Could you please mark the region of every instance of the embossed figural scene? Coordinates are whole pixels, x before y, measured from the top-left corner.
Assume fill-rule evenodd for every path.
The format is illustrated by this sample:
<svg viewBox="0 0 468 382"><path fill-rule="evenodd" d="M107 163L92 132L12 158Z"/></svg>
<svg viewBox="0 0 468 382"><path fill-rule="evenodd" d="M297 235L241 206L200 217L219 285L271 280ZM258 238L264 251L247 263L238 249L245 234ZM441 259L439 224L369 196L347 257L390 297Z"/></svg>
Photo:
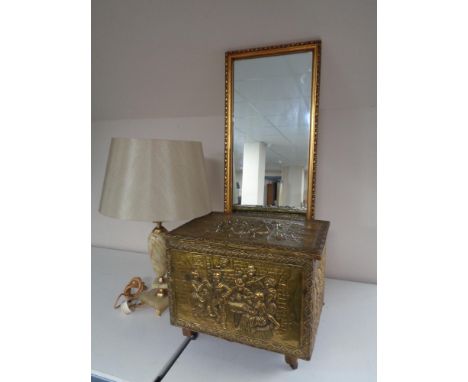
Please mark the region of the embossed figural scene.
<svg viewBox="0 0 468 382"><path fill-rule="evenodd" d="M226 257L208 257L196 254L181 255L175 266L178 275L183 275L185 279L178 284L176 278L176 286L180 301L178 311L181 317L197 321L200 326L210 327L214 325L217 329L231 332L232 334L250 336L256 338L277 340L297 345L299 340L301 273L300 269L284 268L270 264L266 267L262 265L260 274L255 264L240 260L233 260Z"/></svg>

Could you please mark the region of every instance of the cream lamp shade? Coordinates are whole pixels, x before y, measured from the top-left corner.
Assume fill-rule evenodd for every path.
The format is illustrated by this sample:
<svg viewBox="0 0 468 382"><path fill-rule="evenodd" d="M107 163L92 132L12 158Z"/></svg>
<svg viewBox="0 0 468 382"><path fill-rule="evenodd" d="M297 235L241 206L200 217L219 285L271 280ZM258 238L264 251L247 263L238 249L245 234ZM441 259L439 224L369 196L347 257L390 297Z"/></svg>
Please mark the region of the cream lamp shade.
<svg viewBox="0 0 468 382"><path fill-rule="evenodd" d="M101 197L100 212L104 215L115 218L129 220L162 222L186 220L201 216L211 212L202 146L201 142L152 139L112 138L103 188Z"/></svg>

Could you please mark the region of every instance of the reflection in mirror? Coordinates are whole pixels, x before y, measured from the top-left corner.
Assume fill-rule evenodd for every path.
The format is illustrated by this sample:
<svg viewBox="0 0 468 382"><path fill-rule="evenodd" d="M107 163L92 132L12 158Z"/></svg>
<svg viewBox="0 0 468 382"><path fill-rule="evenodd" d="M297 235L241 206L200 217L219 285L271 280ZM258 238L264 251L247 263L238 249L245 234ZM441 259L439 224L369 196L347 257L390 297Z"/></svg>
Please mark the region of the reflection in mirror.
<svg viewBox="0 0 468 382"><path fill-rule="evenodd" d="M307 183L310 131L312 66L312 52L305 52L255 58L241 59L234 61L233 74L233 177L232 181L233 205L250 205L274 207L290 207L306 210L307 192Z"/></svg>

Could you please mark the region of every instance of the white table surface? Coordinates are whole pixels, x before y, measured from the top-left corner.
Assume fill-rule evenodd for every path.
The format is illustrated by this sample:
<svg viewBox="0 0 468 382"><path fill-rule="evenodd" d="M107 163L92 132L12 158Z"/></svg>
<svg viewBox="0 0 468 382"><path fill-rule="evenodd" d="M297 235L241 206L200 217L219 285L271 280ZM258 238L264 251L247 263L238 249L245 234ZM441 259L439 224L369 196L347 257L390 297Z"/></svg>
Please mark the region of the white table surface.
<svg viewBox="0 0 468 382"><path fill-rule="evenodd" d="M91 365L93 374L116 381L140 382L153 381L167 361L183 340L180 328L171 326L169 322L169 312L165 311L161 317L157 317L151 308L142 308L127 316L118 309L113 309L114 300L133 276L140 276L147 285L151 285L153 271L149 257L144 254L92 247L92 312Z"/></svg>
<svg viewBox="0 0 468 382"><path fill-rule="evenodd" d="M299 369L291 370L282 355L201 334L197 340L191 342L165 377L164 382L191 381L195 382L216 381L255 382L270 381L368 382L376 380L376 285L326 279L325 302L311 361L299 361ZM115 297L131 277L138 275L149 283L153 272L147 255L93 247L92 256L92 370L93 374L110 378L116 381L127 381L131 382L152 381L183 340L181 329L170 325L167 311L158 319L150 309L143 309L127 316L112 307Z"/></svg>

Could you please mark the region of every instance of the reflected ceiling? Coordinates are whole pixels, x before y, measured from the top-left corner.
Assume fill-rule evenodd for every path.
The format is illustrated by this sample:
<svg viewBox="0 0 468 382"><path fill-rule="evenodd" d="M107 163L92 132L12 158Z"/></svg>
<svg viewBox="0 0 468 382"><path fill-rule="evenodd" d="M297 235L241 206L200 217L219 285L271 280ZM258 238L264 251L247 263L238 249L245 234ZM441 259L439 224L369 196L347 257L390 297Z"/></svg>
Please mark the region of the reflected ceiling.
<svg viewBox="0 0 468 382"><path fill-rule="evenodd" d="M242 170L243 150L244 142L263 142L267 143L266 162L266 171L280 171L282 166L307 166L309 142L311 91L312 52L242 60L235 61L234 70L234 168Z"/></svg>

